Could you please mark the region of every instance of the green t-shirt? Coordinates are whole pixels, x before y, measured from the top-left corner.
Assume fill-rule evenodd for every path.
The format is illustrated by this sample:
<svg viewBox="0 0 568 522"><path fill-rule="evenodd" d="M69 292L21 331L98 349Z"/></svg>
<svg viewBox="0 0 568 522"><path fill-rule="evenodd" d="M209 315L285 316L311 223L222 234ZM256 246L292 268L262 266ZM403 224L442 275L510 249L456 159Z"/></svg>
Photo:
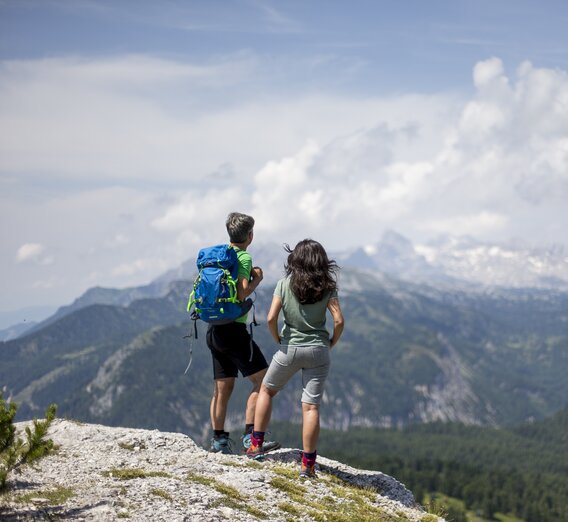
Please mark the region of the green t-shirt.
<svg viewBox="0 0 568 522"><path fill-rule="evenodd" d="M273 295L280 297L282 304L282 309L284 317L284 325L281 332L282 344L293 345L324 345L329 346L330 339L330 335L325 326L327 305L330 299L339 297L336 289L330 292L321 300L313 304L301 304L292 291L290 287L290 278L288 277L278 281Z"/></svg>
<svg viewBox="0 0 568 522"><path fill-rule="evenodd" d="M252 257L246 250L242 250L237 247L233 247L237 253L238 263L238 277L242 277L247 280L249 280L252 272ZM247 319L248 313L235 320L235 322L246 323Z"/></svg>

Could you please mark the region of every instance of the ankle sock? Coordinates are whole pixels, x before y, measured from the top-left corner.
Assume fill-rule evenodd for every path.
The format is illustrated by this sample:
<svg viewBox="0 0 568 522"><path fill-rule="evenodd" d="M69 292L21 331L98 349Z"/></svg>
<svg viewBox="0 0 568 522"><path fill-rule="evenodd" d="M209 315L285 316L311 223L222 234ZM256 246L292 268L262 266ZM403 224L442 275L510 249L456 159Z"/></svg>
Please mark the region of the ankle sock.
<svg viewBox="0 0 568 522"><path fill-rule="evenodd" d="M302 462L305 466L309 467L310 466L314 466L316 462L317 454L317 450L311 453L303 452L302 455Z"/></svg>
<svg viewBox="0 0 568 522"><path fill-rule="evenodd" d="M246 435L252 433L254 426L254 424L246 424L245 427L244 435Z"/></svg>
<svg viewBox="0 0 568 522"><path fill-rule="evenodd" d="M262 446L264 441L265 432L258 432L253 430L251 434L251 443L258 447Z"/></svg>
<svg viewBox="0 0 568 522"><path fill-rule="evenodd" d="M219 438L223 436L227 436L228 438L229 433L224 431L225 430L214 430L214 438L218 439Z"/></svg>

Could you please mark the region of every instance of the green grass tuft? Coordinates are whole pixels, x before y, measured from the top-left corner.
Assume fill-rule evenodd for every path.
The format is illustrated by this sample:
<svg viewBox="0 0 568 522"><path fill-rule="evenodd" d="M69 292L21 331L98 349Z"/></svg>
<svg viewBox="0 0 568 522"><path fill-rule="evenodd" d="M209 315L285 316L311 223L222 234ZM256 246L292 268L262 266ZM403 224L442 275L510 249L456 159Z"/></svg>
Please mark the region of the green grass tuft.
<svg viewBox="0 0 568 522"><path fill-rule="evenodd" d="M228 461L222 461L221 464L232 467L236 468L240 468L240 469L248 467L246 465L241 463L230 461L226 460Z"/></svg>
<svg viewBox="0 0 568 522"><path fill-rule="evenodd" d="M283 502L277 505L277 507L281 510L297 517L300 517L302 514L301 510L300 510L291 503L287 502Z"/></svg>
<svg viewBox="0 0 568 522"><path fill-rule="evenodd" d="M173 501L173 497L166 491L162 489L156 488L150 490L150 493L154 495L170 501Z"/></svg>
<svg viewBox="0 0 568 522"><path fill-rule="evenodd" d="M186 480L190 481L191 482L196 482L203 485L209 486L213 486L215 482L215 480L213 479L200 474L192 473L194 472L189 472L186 476Z"/></svg>
<svg viewBox="0 0 568 522"><path fill-rule="evenodd" d="M213 486L218 492L222 494L239 502L244 502L245 498L237 489L231 486L215 481L214 480Z"/></svg>
<svg viewBox="0 0 568 522"><path fill-rule="evenodd" d="M130 480L139 478L162 477L170 478L172 476L166 472L158 471L146 471L142 469L138 468L113 468L113 469L103 472L102 475L108 477L116 478L120 480Z"/></svg>
<svg viewBox="0 0 568 522"><path fill-rule="evenodd" d="M290 499L300 503L304 503L307 492L307 489L300 484L291 481L282 477L275 477L271 479L270 484L273 487L287 493Z"/></svg>
<svg viewBox="0 0 568 522"><path fill-rule="evenodd" d="M51 505L55 505L64 504L69 498L73 497L75 493L71 488L61 487L56 487L58 488L48 490L32 492L14 497L14 501L20 503L30 503L32 498L44 498L48 500Z"/></svg>
<svg viewBox="0 0 568 522"><path fill-rule="evenodd" d="M299 475L299 473L296 468L294 470L287 467L281 466L275 466L270 470L277 474L284 477L294 480L298 479Z"/></svg>
<svg viewBox="0 0 568 522"><path fill-rule="evenodd" d="M307 495L308 489L296 481L291 481L281 476L274 477L269 484L287 494L292 502L284 502L278 505L279 509L297 518L309 516L316 522L350 522L354 520L361 522L401 522L408 519L404 516L392 516L385 512L379 507L375 505L377 494L375 490L351 484L334 476L328 477L320 473L320 477L326 482L332 493L319 499L311 495ZM286 475L290 475L288 469Z"/></svg>
<svg viewBox="0 0 568 522"><path fill-rule="evenodd" d="M237 510L244 511L260 519L267 519L268 515L259 509L248 504L248 497L235 488L208 477L194 473L189 473L186 477L187 480L211 487L221 494L222 498L214 500L208 504L208 508L227 507Z"/></svg>
<svg viewBox="0 0 568 522"><path fill-rule="evenodd" d="M253 516L254 516L260 519L269 519L268 515L258 508L254 506L248 505L247 504L244 508L245 511Z"/></svg>

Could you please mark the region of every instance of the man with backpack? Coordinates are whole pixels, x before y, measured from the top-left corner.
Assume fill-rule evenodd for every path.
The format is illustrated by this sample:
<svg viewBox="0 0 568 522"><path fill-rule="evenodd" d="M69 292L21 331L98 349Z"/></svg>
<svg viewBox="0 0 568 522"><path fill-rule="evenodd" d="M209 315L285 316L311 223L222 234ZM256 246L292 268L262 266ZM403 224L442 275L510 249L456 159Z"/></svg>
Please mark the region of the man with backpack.
<svg viewBox="0 0 568 522"><path fill-rule="evenodd" d="M247 312L233 321L225 324L210 324L206 337L208 346L212 354L215 386L210 408L213 436L211 447L211 452L233 453L228 433L224 429L225 420L229 401L239 372L250 380L253 387L247 401L245 413L245 429L242 440L245 451L250 445L250 438L254 423L254 414L261 383L268 367L266 360L259 347L251 337L246 326ZM226 226L230 242L230 247L236 251L238 266L238 275L236 283L237 300L242 303L253 293L263 279L262 268L253 267L251 255L246 251L253 239L254 218L244 214L233 212L227 216ZM278 442L264 442L264 450L268 451L280 447Z"/></svg>

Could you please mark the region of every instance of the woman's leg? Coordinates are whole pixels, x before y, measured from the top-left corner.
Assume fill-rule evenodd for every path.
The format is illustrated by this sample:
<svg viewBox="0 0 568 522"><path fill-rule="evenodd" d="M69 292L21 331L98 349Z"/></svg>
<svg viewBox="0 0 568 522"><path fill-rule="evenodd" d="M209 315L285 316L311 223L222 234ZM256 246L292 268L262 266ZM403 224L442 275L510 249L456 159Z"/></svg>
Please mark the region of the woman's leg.
<svg viewBox="0 0 568 522"><path fill-rule="evenodd" d="M303 423L303 449L304 453L312 453L316 451L320 428L320 424L319 405L316 404L302 403Z"/></svg>
<svg viewBox="0 0 568 522"><path fill-rule="evenodd" d="M262 384L257 398L254 420L254 431L259 432L266 432L266 430L270 421L272 409L272 399L278 392L274 390L271 390Z"/></svg>
<svg viewBox="0 0 568 522"><path fill-rule="evenodd" d="M272 398L276 395L277 391L269 389L262 383L257 399L254 420L254 428L250 436L250 444L245 452L249 458L257 458L263 455L265 451L269 451L280 447L280 443L269 442L265 447L264 436L270 420L272 409Z"/></svg>
<svg viewBox="0 0 568 522"><path fill-rule="evenodd" d="M272 409L272 399L286 384L289 380L300 367L294 364L296 349L295 347L282 346L279 351L275 353L261 385L259 395L257 400L254 418L254 430L258 432L265 432L270 420Z"/></svg>
<svg viewBox="0 0 568 522"><path fill-rule="evenodd" d="M262 385L262 380L266 373L266 368L260 371L248 376L248 378L251 382L253 386L249 395L246 406L245 415L245 425L254 424L255 415L256 409L256 405L260 394L260 390Z"/></svg>
<svg viewBox="0 0 568 522"><path fill-rule="evenodd" d="M270 421L272 410L272 399L286 383L295 371L289 364L293 362L295 350L291 347L290 351L287 346L283 346L274 356L261 386L256 403L254 418L254 427L251 437L251 444L247 451L247 455L251 458L256 458L264 453L264 438L266 430Z"/></svg>
<svg viewBox="0 0 568 522"><path fill-rule="evenodd" d="M302 382L303 386L302 401L303 423L303 441L304 453L312 453L316 451L317 444L320 430L320 422L319 405L322 399L325 384L330 368L330 361L329 348L325 346L314 346L305 349L303 353L305 360L305 365L302 371Z"/></svg>

